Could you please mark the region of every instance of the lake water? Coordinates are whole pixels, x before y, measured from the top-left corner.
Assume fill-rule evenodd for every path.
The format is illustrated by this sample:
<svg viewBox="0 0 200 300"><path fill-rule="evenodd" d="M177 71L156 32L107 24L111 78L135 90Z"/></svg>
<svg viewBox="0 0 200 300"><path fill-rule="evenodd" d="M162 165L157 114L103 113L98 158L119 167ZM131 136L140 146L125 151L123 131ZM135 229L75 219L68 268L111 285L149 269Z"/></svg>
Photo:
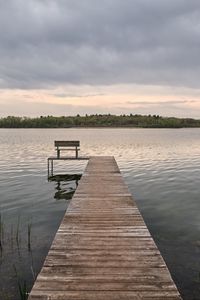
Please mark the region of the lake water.
<svg viewBox="0 0 200 300"><path fill-rule="evenodd" d="M0 299L4 300L8 299L17 300L22 299L19 293L30 289L46 255L75 188L78 182L71 177L68 181L52 182L47 182L47 157L54 154L53 140L81 140L81 155L114 155L122 172L123 176L131 191L154 239L159 248L184 299L200 299L200 129L0 129L0 136L0 276ZM55 172L60 173L79 174L83 172L86 162L74 161L66 162L57 163Z"/></svg>

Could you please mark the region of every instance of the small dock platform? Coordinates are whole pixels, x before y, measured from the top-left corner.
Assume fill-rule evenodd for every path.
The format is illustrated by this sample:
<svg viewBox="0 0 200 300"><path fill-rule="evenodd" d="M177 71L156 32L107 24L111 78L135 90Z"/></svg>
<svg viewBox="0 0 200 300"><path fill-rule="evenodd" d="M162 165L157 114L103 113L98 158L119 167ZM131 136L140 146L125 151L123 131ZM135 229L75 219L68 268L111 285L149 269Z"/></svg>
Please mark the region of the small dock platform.
<svg viewBox="0 0 200 300"><path fill-rule="evenodd" d="M181 299L180 295L171 277L167 267L145 224L143 219L123 179L114 157L91 157L86 168L55 237L46 259L29 296L28 300L106 300L153 299L157 300L166 299L172 300Z"/></svg>
<svg viewBox="0 0 200 300"><path fill-rule="evenodd" d="M48 174L48 178L53 176L54 166L54 161L58 161L62 160L66 161L73 160L89 160L89 157L84 156L79 156L80 146L80 141L76 141L78 140L74 141L54 141L54 145L56 149L57 155L58 156L52 156L47 159L47 166ZM75 156L61 156L61 152L63 152L64 151L71 151L75 152Z"/></svg>

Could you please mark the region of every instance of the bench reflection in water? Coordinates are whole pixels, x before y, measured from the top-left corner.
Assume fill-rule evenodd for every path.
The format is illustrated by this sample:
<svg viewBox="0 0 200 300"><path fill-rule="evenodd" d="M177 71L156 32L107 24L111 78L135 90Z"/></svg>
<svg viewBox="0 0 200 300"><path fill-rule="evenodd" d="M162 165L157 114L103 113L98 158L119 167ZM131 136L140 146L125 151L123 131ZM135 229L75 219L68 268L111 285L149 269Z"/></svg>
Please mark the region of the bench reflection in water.
<svg viewBox="0 0 200 300"><path fill-rule="evenodd" d="M65 199L66 200L71 200L75 192L77 187L78 187L78 183L81 178L82 175L80 174L64 174L60 175L57 175L49 177L49 181L57 182L55 187L56 191L54 197L57 200Z"/></svg>

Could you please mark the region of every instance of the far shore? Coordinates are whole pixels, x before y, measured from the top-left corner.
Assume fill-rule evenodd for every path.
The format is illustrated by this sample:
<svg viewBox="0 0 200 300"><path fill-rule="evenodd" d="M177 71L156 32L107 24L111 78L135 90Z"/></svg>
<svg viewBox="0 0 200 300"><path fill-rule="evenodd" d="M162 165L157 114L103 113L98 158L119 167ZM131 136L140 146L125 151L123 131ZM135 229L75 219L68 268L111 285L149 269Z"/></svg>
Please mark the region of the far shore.
<svg viewBox="0 0 200 300"><path fill-rule="evenodd" d="M126 126L75 126L71 127L0 127L0 131L2 129L28 129L26 130L33 129L42 129L46 130L51 129L55 129L59 130L64 129L139 129L177 129L195 129L200 128L200 126L193 127L195 126L189 127L150 127Z"/></svg>
<svg viewBox="0 0 200 300"><path fill-rule="evenodd" d="M128 115L119 115L103 114L87 115L87 114L83 116L79 115L73 116L62 116L58 117L54 116L42 116L34 118L24 117L8 116L0 119L0 128L66 128L174 128L200 128L200 120L189 118L164 117L157 115L140 115L132 113Z"/></svg>

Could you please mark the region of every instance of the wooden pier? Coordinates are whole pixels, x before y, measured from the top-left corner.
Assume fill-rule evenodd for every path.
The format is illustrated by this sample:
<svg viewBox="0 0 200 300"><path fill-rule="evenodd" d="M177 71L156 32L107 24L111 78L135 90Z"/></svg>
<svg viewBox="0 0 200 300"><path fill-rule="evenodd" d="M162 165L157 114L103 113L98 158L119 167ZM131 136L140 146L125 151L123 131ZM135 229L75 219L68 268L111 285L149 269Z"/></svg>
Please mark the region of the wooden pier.
<svg viewBox="0 0 200 300"><path fill-rule="evenodd" d="M171 277L167 267L147 228L141 215L122 177L114 157L91 157L78 187L62 221L45 261L42 269L38 276L28 299L33 300L98 300L158 299L167 299L171 300L182 299Z"/></svg>

